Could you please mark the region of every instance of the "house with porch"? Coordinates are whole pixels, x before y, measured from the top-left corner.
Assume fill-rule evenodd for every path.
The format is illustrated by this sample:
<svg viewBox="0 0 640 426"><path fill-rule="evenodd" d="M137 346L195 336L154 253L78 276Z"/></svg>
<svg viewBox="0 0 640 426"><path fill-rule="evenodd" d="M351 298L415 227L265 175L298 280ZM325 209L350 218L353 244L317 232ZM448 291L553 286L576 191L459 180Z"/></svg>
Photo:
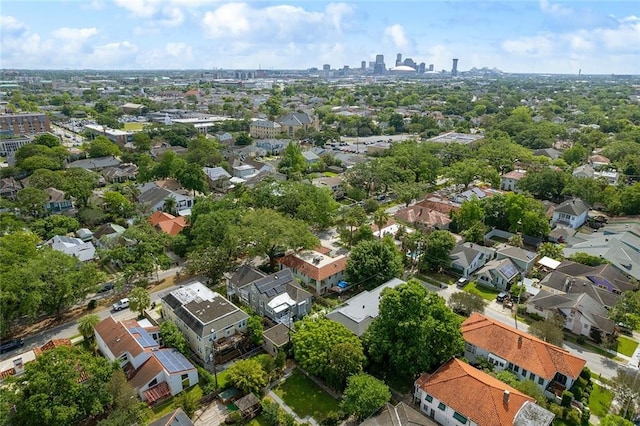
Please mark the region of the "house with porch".
<svg viewBox="0 0 640 426"><path fill-rule="evenodd" d="M194 199L190 196L168 189L160 187L157 183L150 182L139 186L140 193L138 197L138 202L144 205L152 212L164 209L166 200L172 198L175 202L175 209L179 215L184 215L180 213L188 213L193 206Z"/></svg>
<svg viewBox="0 0 640 426"><path fill-rule="evenodd" d="M225 357L239 354L238 349L244 338L244 334L247 329L247 322L249 315L218 293L211 290L200 282L196 281L188 285L183 286L162 297L162 312L165 319L176 324L185 337L190 347L199 358L206 362L211 362L215 355L217 363Z"/></svg>
<svg viewBox="0 0 640 426"><path fill-rule="evenodd" d="M490 362L496 371L507 370L512 372L520 380L532 380L550 399L560 395L564 390L569 389L578 378L585 365L586 361L559 347L543 341L529 334L476 312L464 321L462 325L462 333L465 344L464 355L472 364L482 359Z"/></svg>
<svg viewBox="0 0 640 426"><path fill-rule="evenodd" d="M538 257L537 253L518 247L506 244L502 244L497 247L496 254L496 259L501 260L507 258L512 260L520 272L529 272L535 265L536 260Z"/></svg>
<svg viewBox="0 0 640 426"><path fill-rule="evenodd" d="M489 261L493 259L495 255L495 250L491 248L472 243L465 243L455 246L450 255L452 269L458 272L464 277L469 277L476 271L483 266Z"/></svg>
<svg viewBox="0 0 640 426"><path fill-rule="evenodd" d="M507 291L513 283L517 282L520 273L515 263L509 258L499 260L497 259L487 262L475 275L478 284L497 290Z"/></svg>
<svg viewBox="0 0 640 426"><path fill-rule="evenodd" d="M419 405L421 412L442 425L495 426L529 425L546 426L551 424L554 414L536 404L534 399L486 373L458 359L454 358L441 366L432 374L425 373L416 380L414 386L414 401Z"/></svg>
<svg viewBox="0 0 640 426"><path fill-rule="evenodd" d="M139 322L135 320L116 321L113 317L109 316L96 325L94 332L100 353L111 361L117 361L123 369L129 383L137 392L139 397L148 404L152 404L174 395L198 383L198 375L196 367L183 355L173 348L161 348L159 327L153 325L146 319Z"/></svg>
<svg viewBox="0 0 640 426"><path fill-rule="evenodd" d="M71 199L67 197L65 192L52 187L44 189L48 196L48 199L44 206L45 210L51 213L57 213L67 211L73 209L73 203Z"/></svg>
<svg viewBox="0 0 640 426"><path fill-rule="evenodd" d="M573 229L577 229L585 223L587 218L589 208L585 202L575 197L574 199L568 200L555 207L551 221L552 225L562 225Z"/></svg>
<svg viewBox="0 0 640 426"><path fill-rule="evenodd" d="M288 254L278 259L280 269L290 268L295 278L299 279L304 288L308 288L313 294L318 295L324 294L331 288L335 286L343 279L347 261L346 255L340 255L333 257L329 255L329 250L324 248L320 248L321 251L311 250L305 250Z"/></svg>

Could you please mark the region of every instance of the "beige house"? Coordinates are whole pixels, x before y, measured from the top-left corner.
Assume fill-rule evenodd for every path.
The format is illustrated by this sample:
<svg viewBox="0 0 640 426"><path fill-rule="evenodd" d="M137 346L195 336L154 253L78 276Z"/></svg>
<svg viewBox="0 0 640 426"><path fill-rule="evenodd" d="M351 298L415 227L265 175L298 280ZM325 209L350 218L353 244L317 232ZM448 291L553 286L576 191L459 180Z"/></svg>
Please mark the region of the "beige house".
<svg viewBox="0 0 640 426"><path fill-rule="evenodd" d="M283 132L282 126L278 123L266 120L258 120L252 122L249 128L250 132L250 136L257 139L275 139L279 134Z"/></svg>

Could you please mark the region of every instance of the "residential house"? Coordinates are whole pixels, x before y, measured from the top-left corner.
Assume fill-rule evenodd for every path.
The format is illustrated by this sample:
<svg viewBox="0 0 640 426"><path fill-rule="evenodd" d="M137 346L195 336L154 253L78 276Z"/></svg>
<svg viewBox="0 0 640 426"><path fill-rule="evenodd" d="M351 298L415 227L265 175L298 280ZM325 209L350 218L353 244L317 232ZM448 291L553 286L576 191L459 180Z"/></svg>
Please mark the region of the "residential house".
<svg viewBox="0 0 640 426"><path fill-rule="evenodd" d="M242 264L232 275L226 277L226 286L227 296L233 300L240 300L239 289L261 278L265 278L266 274L246 264ZM248 299L248 295L244 298Z"/></svg>
<svg viewBox="0 0 640 426"><path fill-rule="evenodd" d="M585 241L572 242L563 249L563 253L567 258L578 253L584 253L601 258L609 262L611 266L621 273L632 277L637 280L640 280L640 235L630 232L611 233L606 227L603 233L596 233L589 235L579 235Z"/></svg>
<svg viewBox="0 0 640 426"><path fill-rule="evenodd" d="M575 334L587 336L597 341L607 336L612 336L615 332L615 322L608 318L608 311L601 304L586 293L580 293L568 294L560 292L551 292L542 290L527 301L526 309L528 313L540 316L547 320L551 319L554 315L558 315L564 319L564 328Z"/></svg>
<svg viewBox="0 0 640 426"><path fill-rule="evenodd" d="M419 403L421 411L441 425L498 426L527 425L549 426L555 415L536 404L534 398L524 394L492 376L458 359L454 358L441 366L432 374L425 373L415 381L414 399Z"/></svg>
<svg viewBox="0 0 640 426"><path fill-rule="evenodd" d="M472 363L482 360L486 360L493 364L496 371L508 370L515 374L518 380L531 380L550 398L561 395L564 390L569 389L578 378L585 365L586 361L557 346L553 345L524 332L476 312L464 321L462 325L462 332L465 343L465 351L464 356Z"/></svg>
<svg viewBox="0 0 640 426"><path fill-rule="evenodd" d="M258 315L265 316L275 322L291 325L293 321L298 320L311 312L312 294L298 286L290 269L284 268L277 272L257 279L241 287L235 288L234 292L242 302L252 307Z"/></svg>
<svg viewBox="0 0 640 426"><path fill-rule="evenodd" d="M316 178L312 180L312 184L317 187L323 188L324 187L329 188L332 192L334 199L340 199L344 198L344 183L343 178L339 176L334 177L322 177Z"/></svg>
<svg viewBox="0 0 640 426"><path fill-rule="evenodd" d="M277 259L281 269L289 268L293 271L293 276L301 281L304 287L308 287L315 295L325 294L330 288L336 286L339 282L343 280L345 267L347 262L347 257L343 255L332 257L328 255L328 251L306 250L289 254Z"/></svg>
<svg viewBox="0 0 640 426"><path fill-rule="evenodd" d="M552 219L552 226L557 224L566 226L576 230L585 223L587 218L589 207L581 200L575 197L574 199L568 200L560 204L554 209Z"/></svg>
<svg viewBox="0 0 640 426"><path fill-rule="evenodd" d="M95 326L95 336L99 351L110 361L118 361L123 368L129 383L137 392L139 397L148 404L152 404L168 397L173 396L198 383L198 375L196 367L183 355L174 348L160 348L159 340L160 334L159 327L151 325L148 320L139 322L135 320L117 321L110 315Z"/></svg>
<svg viewBox="0 0 640 426"><path fill-rule="evenodd" d="M406 207L397 211L393 216L398 220L404 222L414 227L424 231L439 230L448 230L451 220L448 213L444 213L440 211L424 206L424 202L420 202L412 206Z"/></svg>
<svg viewBox="0 0 640 426"><path fill-rule="evenodd" d="M44 207L46 211L53 213L65 212L73 208L73 203L71 199L67 198L65 192L52 187L44 189L48 196L48 199Z"/></svg>
<svg viewBox="0 0 640 426"><path fill-rule="evenodd" d="M536 156L542 156L552 159L550 160L555 160L561 157L562 156L562 152L554 148L542 148L534 150L533 154Z"/></svg>
<svg viewBox="0 0 640 426"><path fill-rule="evenodd" d="M403 402L399 402L395 406L390 403L386 403L374 416L369 417L360 424L360 426L437 426L437 423L423 415L410 406Z"/></svg>
<svg viewBox="0 0 640 426"><path fill-rule="evenodd" d="M496 251L496 259L499 260L507 258L511 259L517 266L520 272L529 272L535 265L536 260L538 256L537 253L518 247L513 246L506 244L501 244Z"/></svg>
<svg viewBox="0 0 640 426"><path fill-rule="evenodd" d="M458 272L464 277L469 277L477 270L483 266L489 261L493 259L495 255L495 251L494 249L482 246L472 243L465 243L455 246L450 255L451 261L451 267Z"/></svg>
<svg viewBox="0 0 640 426"><path fill-rule="evenodd" d="M194 424L191 420L181 408L176 408L176 409L167 414L159 419L149 423L149 426L194 426Z"/></svg>
<svg viewBox="0 0 640 426"><path fill-rule="evenodd" d="M206 176L208 185L212 190L216 191L225 192L229 189L230 185L230 180L232 176L222 167L216 167L212 168L208 167L203 167L203 170Z"/></svg>
<svg viewBox="0 0 640 426"><path fill-rule="evenodd" d="M124 163L126 164L121 164L115 167L108 167L102 170L102 174L106 181L110 183L122 183L127 181L136 179L138 170L138 166L134 164L128 163Z"/></svg>
<svg viewBox="0 0 640 426"><path fill-rule="evenodd" d="M494 194L494 192L486 189L482 189L474 186L462 192L454 194L450 198L456 203L461 204L466 201L470 201L474 199L480 200L485 198Z"/></svg>
<svg viewBox="0 0 640 426"><path fill-rule="evenodd" d="M140 194L138 197L138 202L146 206L151 211L163 210L167 199L172 197L175 201L175 207L179 215L184 215L189 213L193 205L193 197L176 192L168 189L162 188L157 184L153 182L149 182L139 186Z"/></svg>
<svg viewBox="0 0 640 426"><path fill-rule="evenodd" d="M478 284L498 290L508 290L512 284L518 281L519 271L517 265L509 258L505 258L500 260L496 259L488 262L476 273L476 280Z"/></svg>
<svg viewBox="0 0 640 426"><path fill-rule="evenodd" d="M117 167L121 162L117 157L113 156L109 156L105 157L102 157L83 159L71 162L67 164L67 168L82 168L86 170L93 171L100 171L106 168L111 167Z"/></svg>
<svg viewBox="0 0 640 426"><path fill-rule="evenodd" d="M595 169L594 171L594 169L591 165L587 164L586 165L582 165L575 168L572 173L573 177L578 179L583 178L594 178Z"/></svg>
<svg viewBox="0 0 640 426"><path fill-rule="evenodd" d="M71 339L65 338L63 339L54 339L50 340L43 345L18 354L13 355L6 359L0 361L0 382L9 377L16 375L20 375L24 373L24 365L33 361L45 351L61 346L65 346L72 347Z"/></svg>
<svg viewBox="0 0 640 426"><path fill-rule="evenodd" d="M79 238L56 235L44 243L45 246L49 246L53 249L74 257L83 262L92 260L95 258L96 250L92 242L90 241L85 242Z"/></svg>
<svg viewBox="0 0 640 426"><path fill-rule="evenodd" d="M281 124L267 120L257 120L251 122L249 128L249 132L251 137L258 139L274 139L284 131Z"/></svg>
<svg viewBox="0 0 640 426"><path fill-rule="evenodd" d="M274 356L281 350L283 350L290 341L290 336L292 331L285 323L279 323L274 326L264 331L263 332L263 347L266 352Z"/></svg>
<svg viewBox="0 0 640 426"><path fill-rule="evenodd" d="M184 216L179 216L177 217L162 211L155 211L149 218L150 223L157 229L172 236L178 235L182 230L188 226L188 224Z"/></svg>
<svg viewBox="0 0 640 426"><path fill-rule="evenodd" d="M580 178L605 179L609 185L617 185L619 178L619 173L614 170L597 170L589 164L576 167L572 173L573 177L580 179Z"/></svg>
<svg viewBox="0 0 640 426"><path fill-rule="evenodd" d="M308 165L316 163L320 158L316 153L310 150L306 150L308 151L302 151L302 153L301 153L305 160L307 164Z"/></svg>
<svg viewBox="0 0 640 426"><path fill-rule="evenodd" d="M112 223L107 223L100 226L93 234L93 240L98 248L105 248L109 246L111 242L116 240L118 237L124 233L126 229L119 225Z"/></svg>
<svg viewBox="0 0 640 426"><path fill-rule="evenodd" d="M588 157L588 163L594 167L595 169L599 169L605 167L609 167L611 164L611 160L608 158L604 156L597 154L595 154Z"/></svg>
<svg viewBox="0 0 640 426"><path fill-rule="evenodd" d="M256 147L262 148L266 151L267 155L279 155L284 149L288 144L291 141L287 139L261 139L255 141Z"/></svg>
<svg viewBox="0 0 640 426"><path fill-rule="evenodd" d="M0 197L11 200L17 200L17 192L24 188L19 181L12 177L9 177L0 179Z"/></svg>
<svg viewBox="0 0 640 426"><path fill-rule="evenodd" d="M279 119L278 122L281 126L282 132L284 132L291 137L295 136L295 132L298 130L303 130L318 129L319 125L317 118L313 117L309 114L304 112L293 112L295 113L290 113Z"/></svg>
<svg viewBox="0 0 640 426"><path fill-rule="evenodd" d="M406 282L396 278L394 278L370 291L364 291L351 298L326 315L327 318L339 323L343 325L359 337L364 334L372 322L379 315L379 304L383 291L388 288L394 288Z"/></svg>
<svg viewBox="0 0 640 426"><path fill-rule="evenodd" d="M518 182L526 175L526 170L513 170L501 176L501 184L500 189L507 191L520 192L517 186Z"/></svg>
<svg viewBox="0 0 640 426"><path fill-rule="evenodd" d="M220 131L215 134L215 139L217 139L221 144L226 145L231 145L234 141L233 135L228 132L224 132Z"/></svg>
<svg viewBox="0 0 640 426"><path fill-rule="evenodd" d="M213 353L217 357L234 351L243 338L242 334L246 332L249 315L221 295L212 291L203 284L197 281L191 284L186 285L171 292L162 298L162 310L164 318L176 324L186 338L189 345L199 358L207 362L213 359Z"/></svg>
<svg viewBox="0 0 640 426"><path fill-rule="evenodd" d="M233 177L244 179L247 179L257 174L257 170L252 165L248 164L242 164L232 167Z"/></svg>

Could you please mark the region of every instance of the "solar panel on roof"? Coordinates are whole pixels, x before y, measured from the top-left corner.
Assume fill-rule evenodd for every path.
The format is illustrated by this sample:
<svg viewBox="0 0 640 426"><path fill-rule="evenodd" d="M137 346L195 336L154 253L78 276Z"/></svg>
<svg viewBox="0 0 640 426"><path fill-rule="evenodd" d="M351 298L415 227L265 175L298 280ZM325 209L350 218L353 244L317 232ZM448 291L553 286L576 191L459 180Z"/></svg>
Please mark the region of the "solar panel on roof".
<svg viewBox="0 0 640 426"><path fill-rule="evenodd" d="M148 332L144 328L140 327L133 327L128 330L134 335L134 336L138 342L142 347L148 347L157 346L158 344Z"/></svg>
<svg viewBox="0 0 640 426"><path fill-rule="evenodd" d="M508 279L511 279L517 272L517 270L514 265L509 263L501 267L500 270Z"/></svg>
<svg viewBox="0 0 640 426"><path fill-rule="evenodd" d="M166 370L171 373L175 373L181 371L192 369L193 365L182 355L174 349L164 350L154 352L156 357L161 363Z"/></svg>

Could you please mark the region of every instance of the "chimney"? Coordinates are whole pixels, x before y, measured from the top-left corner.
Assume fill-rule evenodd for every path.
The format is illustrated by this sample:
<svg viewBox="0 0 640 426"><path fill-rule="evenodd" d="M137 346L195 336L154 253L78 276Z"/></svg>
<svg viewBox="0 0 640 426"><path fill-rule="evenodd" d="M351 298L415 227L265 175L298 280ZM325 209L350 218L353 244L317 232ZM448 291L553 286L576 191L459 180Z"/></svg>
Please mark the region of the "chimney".
<svg viewBox="0 0 640 426"><path fill-rule="evenodd" d="M523 339L522 336L519 336L518 339L518 348L521 348L522 346Z"/></svg>
<svg viewBox="0 0 640 426"><path fill-rule="evenodd" d="M506 404L508 404L509 400L510 392L511 391L505 390L503 394L503 402Z"/></svg>

